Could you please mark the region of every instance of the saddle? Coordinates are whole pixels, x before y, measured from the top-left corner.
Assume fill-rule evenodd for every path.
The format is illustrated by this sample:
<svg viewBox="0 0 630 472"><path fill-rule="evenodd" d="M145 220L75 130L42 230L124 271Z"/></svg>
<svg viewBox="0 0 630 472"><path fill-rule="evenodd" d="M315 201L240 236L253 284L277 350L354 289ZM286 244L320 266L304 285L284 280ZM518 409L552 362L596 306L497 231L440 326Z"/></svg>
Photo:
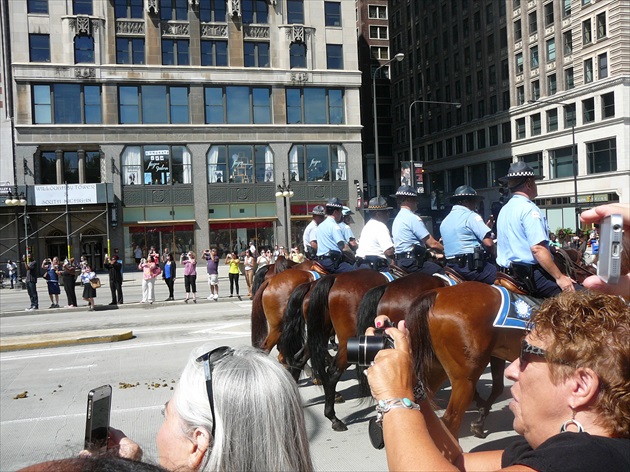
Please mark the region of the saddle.
<svg viewBox="0 0 630 472"><path fill-rule="evenodd" d="M460 274L453 269L448 266L444 266L444 271L447 276L453 280L458 284L460 284L466 281Z"/></svg>
<svg viewBox="0 0 630 472"><path fill-rule="evenodd" d="M390 264L389 267L389 271L393 276L393 277L397 279L409 274L409 272L408 272L402 268L397 266L394 264Z"/></svg>
<svg viewBox="0 0 630 472"><path fill-rule="evenodd" d="M507 274L501 272L497 272L496 275L495 285L503 287L510 291L520 295L529 295L529 293L525 287L519 281Z"/></svg>
<svg viewBox="0 0 630 472"><path fill-rule="evenodd" d="M311 270L323 276L329 274L329 272L317 261L313 261L312 265Z"/></svg>

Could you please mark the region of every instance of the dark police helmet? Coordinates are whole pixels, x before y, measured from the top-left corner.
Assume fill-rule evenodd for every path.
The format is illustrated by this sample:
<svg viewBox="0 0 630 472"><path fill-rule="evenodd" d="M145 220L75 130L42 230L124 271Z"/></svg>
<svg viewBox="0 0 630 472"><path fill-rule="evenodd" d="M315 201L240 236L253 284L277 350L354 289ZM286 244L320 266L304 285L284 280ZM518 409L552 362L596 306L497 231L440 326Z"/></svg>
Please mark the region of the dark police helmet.
<svg viewBox="0 0 630 472"><path fill-rule="evenodd" d="M450 202L455 203L464 200L474 199L478 201L484 199L484 196L479 196L475 190L471 187L466 185L462 185L456 189L454 193L450 198Z"/></svg>
<svg viewBox="0 0 630 472"><path fill-rule="evenodd" d="M341 200L338 197L334 197L329 199L326 203L326 207L331 208L342 210L344 206Z"/></svg>

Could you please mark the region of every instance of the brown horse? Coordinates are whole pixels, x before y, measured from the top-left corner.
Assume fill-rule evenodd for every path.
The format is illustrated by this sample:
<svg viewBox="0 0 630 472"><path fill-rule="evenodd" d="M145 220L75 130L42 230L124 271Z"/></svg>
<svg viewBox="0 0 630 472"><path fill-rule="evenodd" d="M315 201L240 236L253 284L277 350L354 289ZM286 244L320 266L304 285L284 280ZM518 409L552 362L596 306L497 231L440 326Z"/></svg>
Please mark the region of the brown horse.
<svg viewBox="0 0 630 472"><path fill-rule="evenodd" d="M357 323L357 312L371 291L378 290L397 284L404 286L407 291L412 287L416 292L442 286L445 282L438 278L419 273L409 275L388 284L382 274L368 269L364 269L337 275L333 277L327 276L317 283L311 292L307 315L307 341L313 369L317 378L321 379L325 393L325 416L331 420L333 429L337 431L347 431L346 425L336 417L334 406L336 386L342 374L349 366L347 359L347 339L355 335ZM328 338L333 329L338 339L338 350L331 361L328 351Z"/></svg>
<svg viewBox="0 0 630 472"><path fill-rule="evenodd" d="M277 343L281 333L284 316L289 298L294 290L302 284L313 281L315 277L311 272L292 268L267 279L263 282L253 298L251 316L252 330L251 337L252 345L270 352Z"/></svg>
<svg viewBox="0 0 630 472"><path fill-rule="evenodd" d="M274 264L268 264L257 269L252 284L252 293L254 296L264 281L285 270L293 267L305 270L311 270L313 262L311 261L306 261L303 263L298 264L289 259L288 259L283 256L279 256Z"/></svg>

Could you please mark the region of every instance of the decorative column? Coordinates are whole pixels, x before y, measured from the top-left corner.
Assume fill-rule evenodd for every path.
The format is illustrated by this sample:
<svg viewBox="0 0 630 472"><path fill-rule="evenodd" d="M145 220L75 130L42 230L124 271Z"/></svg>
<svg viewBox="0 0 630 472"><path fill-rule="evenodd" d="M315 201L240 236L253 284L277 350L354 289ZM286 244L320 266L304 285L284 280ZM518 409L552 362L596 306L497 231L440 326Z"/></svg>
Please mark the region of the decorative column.
<svg viewBox="0 0 630 472"><path fill-rule="evenodd" d="M63 166L63 152L60 148L55 151L56 163L56 182L58 185L63 184L64 171Z"/></svg>

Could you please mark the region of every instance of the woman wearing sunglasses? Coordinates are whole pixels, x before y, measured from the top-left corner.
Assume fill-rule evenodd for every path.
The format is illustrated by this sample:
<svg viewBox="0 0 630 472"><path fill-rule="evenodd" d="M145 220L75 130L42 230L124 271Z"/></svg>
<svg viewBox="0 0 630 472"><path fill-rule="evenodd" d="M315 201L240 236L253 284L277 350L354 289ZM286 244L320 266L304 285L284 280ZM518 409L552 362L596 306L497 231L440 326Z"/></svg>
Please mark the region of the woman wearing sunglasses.
<svg viewBox="0 0 630 472"><path fill-rule="evenodd" d="M313 471L301 402L296 383L279 363L265 353L252 347L230 348L226 346L211 350L205 345L193 351L185 367L173 396L165 406L165 420L157 435L157 446L160 465L168 470L213 471ZM121 456L134 459L141 457L141 449L117 430L110 429L110 448L117 447Z"/></svg>
<svg viewBox="0 0 630 472"><path fill-rule="evenodd" d="M514 415L513 427L522 437L514 440L505 450L465 453L441 422L426 399L414 402L412 363L404 323L397 328L388 328L387 332L395 341L395 349L383 349L376 355L374 364L365 371L382 420L384 440L390 470L463 470L486 471L492 470L547 471L567 470L576 471L630 471L630 307L619 297L584 291L579 292L565 292L545 301L532 318L534 328L523 340L520 356L506 369L506 377L513 381L511 410ZM384 318L377 318L377 325L382 325Z"/></svg>

